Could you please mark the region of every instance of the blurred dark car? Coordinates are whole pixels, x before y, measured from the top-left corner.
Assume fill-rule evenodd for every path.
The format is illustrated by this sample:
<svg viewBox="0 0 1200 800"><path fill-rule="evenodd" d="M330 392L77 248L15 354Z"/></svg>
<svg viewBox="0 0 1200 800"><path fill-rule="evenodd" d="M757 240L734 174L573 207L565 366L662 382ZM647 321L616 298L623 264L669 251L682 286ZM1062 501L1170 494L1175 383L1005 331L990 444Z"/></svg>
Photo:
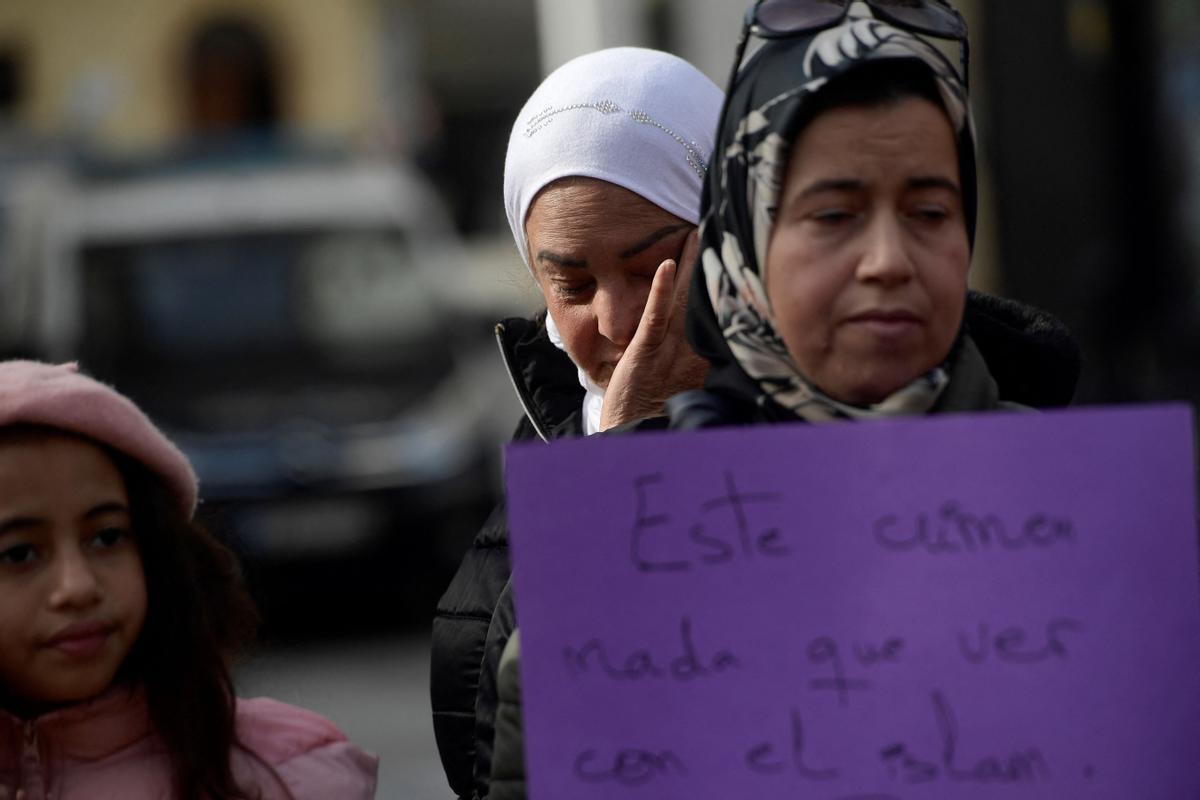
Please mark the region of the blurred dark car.
<svg viewBox="0 0 1200 800"><path fill-rule="evenodd" d="M256 592L271 608L296 606L321 591L375 594L402 603L424 579L435 593L497 493L494 413L471 370L476 348L494 354L486 321L461 318L437 283L463 256L434 194L422 180L394 164L281 167L139 177L78 187L58 204L44 257L31 338L48 359L73 359L133 397L190 457L201 480L201 520L233 543L250 566Z"/></svg>

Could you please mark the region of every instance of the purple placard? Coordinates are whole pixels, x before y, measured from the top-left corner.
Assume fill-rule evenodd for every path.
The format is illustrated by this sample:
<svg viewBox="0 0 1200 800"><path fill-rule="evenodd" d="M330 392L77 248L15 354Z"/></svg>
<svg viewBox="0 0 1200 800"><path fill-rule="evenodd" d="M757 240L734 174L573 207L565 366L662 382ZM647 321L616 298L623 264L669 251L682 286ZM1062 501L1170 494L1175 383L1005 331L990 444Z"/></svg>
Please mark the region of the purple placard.
<svg viewBox="0 0 1200 800"><path fill-rule="evenodd" d="M513 445L507 452L507 482L521 647L529 795L534 800L796 797L824 800L1200 800L1200 595L1191 410L1173 406L1028 414L961 415L913 420L598 437L547 445Z"/></svg>

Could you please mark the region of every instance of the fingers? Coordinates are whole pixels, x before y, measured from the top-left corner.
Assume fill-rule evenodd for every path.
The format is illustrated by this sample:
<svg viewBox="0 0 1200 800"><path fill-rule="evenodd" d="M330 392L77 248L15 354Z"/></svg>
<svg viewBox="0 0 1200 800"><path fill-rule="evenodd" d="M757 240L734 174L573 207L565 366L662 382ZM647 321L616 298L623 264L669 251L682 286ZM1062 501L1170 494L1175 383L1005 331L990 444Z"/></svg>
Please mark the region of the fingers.
<svg viewBox="0 0 1200 800"><path fill-rule="evenodd" d="M689 233L684 242L680 257L680 268L679 273L681 277L689 278L698 259L700 249L699 236L699 229L695 228Z"/></svg>
<svg viewBox="0 0 1200 800"><path fill-rule="evenodd" d="M610 379L603 401L600 426L602 430L652 412L661 390L654 388L663 376L655 357L667 335L673 310L676 264L669 259L662 262L656 271L634 336L619 361ZM651 402L650 410L642 407Z"/></svg>
<svg viewBox="0 0 1200 800"><path fill-rule="evenodd" d="M631 346L656 347L664 340L673 315L675 297L677 264L669 259L661 263L655 273L643 312Z"/></svg>
<svg viewBox="0 0 1200 800"><path fill-rule="evenodd" d="M680 257L678 272L675 282L675 303L677 310L678 320L682 322L686 308L692 274L699 256L699 232L698 228L691 231L685 241Z"/></svg>

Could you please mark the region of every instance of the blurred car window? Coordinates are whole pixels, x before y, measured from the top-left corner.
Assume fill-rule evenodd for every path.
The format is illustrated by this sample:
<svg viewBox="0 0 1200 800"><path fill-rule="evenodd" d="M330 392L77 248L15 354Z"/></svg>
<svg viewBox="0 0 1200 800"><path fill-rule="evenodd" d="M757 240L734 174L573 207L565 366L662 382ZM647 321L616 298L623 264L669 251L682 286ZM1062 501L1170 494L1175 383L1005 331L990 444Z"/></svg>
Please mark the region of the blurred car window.
<svg viewBox="0 0 1200 800"><path fill-rule="evenodd" d="M192 356L281 350L299 346L337 348L388 347L410 343L437 323L435 309L410 263L403 236L389 232L258 234L92 247L83 253L88 340L91 348L132 349L161 355Z"/></svg>
<svg viewBox="0 0 1200 800"><path fill-rule="evenodd" d="M318 236L304 246L300 259L303 274L305 310L300 321L312 339L334 345L373 341L395 343L407 341L436 323L434 309L425 295L399 238L370 232L359 232Z"/></svg>

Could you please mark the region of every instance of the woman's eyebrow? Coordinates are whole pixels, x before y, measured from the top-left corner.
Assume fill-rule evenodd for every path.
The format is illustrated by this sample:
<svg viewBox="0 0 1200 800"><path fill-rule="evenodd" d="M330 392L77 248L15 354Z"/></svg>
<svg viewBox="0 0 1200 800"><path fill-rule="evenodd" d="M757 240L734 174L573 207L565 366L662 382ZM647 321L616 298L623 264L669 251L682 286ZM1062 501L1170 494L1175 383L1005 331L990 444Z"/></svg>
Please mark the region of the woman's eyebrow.
<svg viewBox="0 0 1200 800"><path fill-rule="evenodd" d="M906 183L907 187L911 189L945 189L957 195L961 192L960 188L957 183L948 178L937 176L919 176L909 179Z"/></svg>
<svg viewBox="0 0 1200 800"><path fill-rule="evenodd" d="M657 230L619 254L619 258L626 259L635 256L642 252L657 242L669 235L680 230L689 229L692 227L689 223L679 223L666 226Z"/></svg>
<svg viewBox="0 0 1200 800"><path fill-rule="evenodd" d="M848 192L861 191L866 185L864 181L848 178L834 178L818 180L808 185L796 195L794 199L801 199L827 192Z"/></svg>
<svg viewBox="0 0 1200 800"><path fill-rule="evenodd" d="M689 230L693 227L688 223L678 223L665 226L653 232L617 255L620 259L626 259L636 256L667 236L682 230ZM534 260L541 262L547 262L558 267L587 269L588 263L586 259L571 258L548 250L540 250Z"/></svg>
<svg viewBox="0 0 1200 800"><path fill-rule="evenodd" d="M815 182L807 186L796 195L795 199L802 199L826 192L852 192L861 191L866 188L866 182L855 179L824 179ZM961 193L957 183L946 177L935 175L920 175L907 179L904 186L908 189L945 189L957 194Z"/></svg>
<svg viewBox="0 0 1200 800"><path fill-rule="evenodd" d="M559 267L576 268L587 268L587 261L584 259L569 258L547 250L541 250L537 255L535 260L539 262L548 262Z"/></svg>

